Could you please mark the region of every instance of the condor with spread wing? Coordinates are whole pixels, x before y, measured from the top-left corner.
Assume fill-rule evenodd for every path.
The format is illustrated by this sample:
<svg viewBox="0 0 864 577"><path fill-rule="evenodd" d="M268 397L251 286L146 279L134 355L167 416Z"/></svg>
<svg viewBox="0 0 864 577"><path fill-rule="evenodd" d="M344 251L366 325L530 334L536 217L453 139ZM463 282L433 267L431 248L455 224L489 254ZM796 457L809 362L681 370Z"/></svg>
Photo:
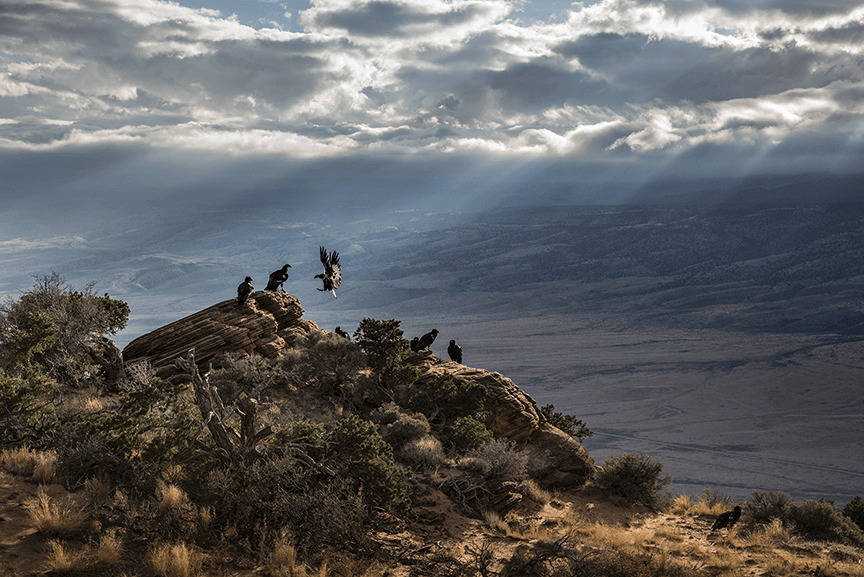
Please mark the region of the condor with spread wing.
<svg viewBox="0 0 864 577"><path fill-rule="evenodd" d="M320 291L330 291L336 297L335 289L338 289L341 283L341 270L339 260L339 254L335 251L331 251L329 255L322 245L320 248L320 259L324 267L324 273L315 276L316 279L321 278L323 282L323 288L316 289Z"/></svg>

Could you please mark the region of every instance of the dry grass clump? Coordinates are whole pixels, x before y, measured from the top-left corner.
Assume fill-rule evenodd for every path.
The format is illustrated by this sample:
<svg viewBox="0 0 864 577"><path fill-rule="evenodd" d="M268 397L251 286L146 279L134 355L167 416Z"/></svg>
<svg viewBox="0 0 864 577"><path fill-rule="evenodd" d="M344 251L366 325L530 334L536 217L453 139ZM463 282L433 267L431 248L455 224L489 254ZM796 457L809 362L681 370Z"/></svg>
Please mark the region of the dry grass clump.
<svg viewBox="0 0 864 577"><path fill-rule="evenodd" d="M326 560L319 566L317 570L311 570L306 565L298 563L296 549L283 538L274 544L273 550L264 568L265 574L269 577L326 577L328 573L328 563Z"/></svg>
<svg viewBox="0 0 864 577"><path fill-rule="evenodd" d="M516 489L522 496L531 500L540 505L545 505L553 499L552 494L548 491L540 487L531 479L524 479L518 483Z"/></svg>
<svg viewBox="0 0 864 577"><path fill-rule="evenodd" d="M702 515L711 516L717 516L731 508L731 498L724 494L718 492L712 493L707 487L698 498L688 495L678 494L672 499L667 511L678 516L685 515L698 516Z"/></svg>
<svg viewBox="0 0 864 577"><path fill-rule="evenodd" d="M54 503L49 495L40 488L35 499L28 504L29 513L31 524L42 534L49 537L68 537L80 532L84 527L88 517L87 513L74 505Z"/></svg>
<svg viewBox="0 0 864 577"><path fill-rule="evenodd" d="M197 577L204 574L202 570L204 558L203 553L189 547L184 543L171 544L167 543L162 543L153 547L147 555L146 561L148 566L160 577Z"/></svg>
<svg viewBox="0 0 864 577"><path fill-rule="evenodd" d="M160 501L160 509L163 513L186 503L187 499L186 494L174 484L169 484L159 481L157 484L157 495Z"/></svg>
<svg viewBox="0 0 864 577"><path fill-rule="evenodd" d="M55 476L57 458L55 453L50 451L46 452L32 450L28 447L20 447L5 450L0 453L0 464L7 471L13 474L29 477L38 482L43 483L49 482Z"/></svg>
<svg viewBox="0 0 864 577"><path fill-rule="evenodd" d="M44 566L46 572L66 573L91 571L99 569L118 568L122 563L123 551L122 541L112 535L104 535L96 546L88 545L77 551L73 551L60 541L55 539L46 542L46 555Z"/></svg>
<svg viewBox="0 0 864 577"><path fill-rule="evenodd" d="M425 435L419 438L413 439L394 451L394 457L400 461L427 470L433 470L439 467L445 466L448 462L442 445L440 441L430 435Z"/></svg>

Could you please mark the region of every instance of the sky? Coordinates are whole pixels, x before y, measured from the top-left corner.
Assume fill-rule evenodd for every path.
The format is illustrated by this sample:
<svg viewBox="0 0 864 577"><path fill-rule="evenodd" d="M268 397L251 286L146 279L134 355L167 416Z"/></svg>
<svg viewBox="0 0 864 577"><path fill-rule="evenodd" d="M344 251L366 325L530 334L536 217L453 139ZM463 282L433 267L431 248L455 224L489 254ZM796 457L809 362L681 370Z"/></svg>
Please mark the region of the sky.
<svg viewBox="0 0 864 577"><path fill-rule="evenodd" d="M81 205L111 206L117 212L221 202L252 191L281 189L310 203L356 198L374 205L424 196L428 204L477 207L512 197L550 194L552 202L591 188L601 201L611 185L630 182L639 185L661 178L691 179L813 173L856 175L864 172L864 5L860 1L732 0L606 0L574 3L509 0L314 0L310 1L230 0L4 0L0 7L0 183L7 210L54 206L59 213Z"/></svg>

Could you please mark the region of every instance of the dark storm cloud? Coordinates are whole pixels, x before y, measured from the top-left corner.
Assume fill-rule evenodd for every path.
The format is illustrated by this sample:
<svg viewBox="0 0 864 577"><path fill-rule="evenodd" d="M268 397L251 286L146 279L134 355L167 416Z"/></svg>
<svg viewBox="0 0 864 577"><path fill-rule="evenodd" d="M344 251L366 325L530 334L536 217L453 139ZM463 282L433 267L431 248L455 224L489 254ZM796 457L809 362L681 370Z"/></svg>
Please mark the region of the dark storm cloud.
<svg viewBox="0 0 864 577"><path fill-rule="evenodd" d="M744 98L752 98L779 93L798 88L822 87L838 80L852 78L860 81L861 71L852 57L844 55L831 58L804 48L791 46L779 51L763 48L753 49L727 54L721 54L689 70L665 86L662 91L670 97L699 103Z"/></svg>
<svg viewBox="0 0 864 577"><path fill-rule="evenodd" d="M673 39L656 39L644 34L630 34L600 33L582 36L575 40L561 43L554 48L557 54L578 59L579 63L608 81L626 102L644 102L658 96L666 84L675 80L682 69L688 69L708 61L722 51L715 47L708 47ZM611 95L611 89L602 96Z"/></svg>
<svg viewBox="0 0 864 577"><path fill-rule="evenodd" d="M351 35L401 37L411 34L415 28L448 28L465 24L486 13L487 9L479 3L456 6L447 11L434 13L422 9L422 5L382 1L373 1L336 10L319 10L311 11L301 20L305 25L317 28L337 28Z"/></svg>
<svg viewBox="0 0 864 577"><path fill-rule="evenodd" d="M571 72L558 69L540 62L513 65L502 71L489 72L485 76L485 80L489 88L494 91L504 106L512 110L533 111L574 102L593 104L623 102L623 94L603 80L594 78L583 72Z"/></svg>
<svg viewBox="0 0 864 577"><path fill-rule="evenodd" d="M864 23L860 22L854 22L841 27L834 27L812 32L809 36L814 40L821 42L842 44L846 45L858 43L864 36Z"/></svg>

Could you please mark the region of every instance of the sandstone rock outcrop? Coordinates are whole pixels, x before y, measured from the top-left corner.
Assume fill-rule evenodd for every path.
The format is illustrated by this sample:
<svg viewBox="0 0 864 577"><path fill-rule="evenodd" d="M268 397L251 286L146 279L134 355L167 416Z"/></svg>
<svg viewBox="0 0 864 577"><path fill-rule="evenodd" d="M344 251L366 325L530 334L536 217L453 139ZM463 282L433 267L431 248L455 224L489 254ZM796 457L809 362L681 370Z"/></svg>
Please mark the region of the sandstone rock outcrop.
<svg viewBox="0 0 864 577"><path fill-rule="evenodd" d="M499 373L473 368L451 361L445 361L437 357L430 351L421 351L410 355L405 361L421 371L419 380L436 379L448 374L457 382L467 381L483 384L489 392L486 408L492 413L490 429L497 438L506 438L515 442L518 448L528 453L530 457L530 475L550 487L569 487L580 486L593 477L595 468L593 459L580 443L549 423L537 408L535 400L510 380Z"/></svg>
<svg viewBox="0 0 864 577"><path fill-rule="evenodd" d="M237 306L236 299L226 300L135 339L128 344L123 351L123 356L127 364L148 360L161 378L166 378L178 372L175 362L178 357L185 357L189 349L194 348L196 363L205 370L209 362L216 361L227 353L240 352L274 358L284 349L291 346L297 335L319 330L315 323L302 318L304 311L295 295L283 292L255 291L243 305Z"/></svg>

